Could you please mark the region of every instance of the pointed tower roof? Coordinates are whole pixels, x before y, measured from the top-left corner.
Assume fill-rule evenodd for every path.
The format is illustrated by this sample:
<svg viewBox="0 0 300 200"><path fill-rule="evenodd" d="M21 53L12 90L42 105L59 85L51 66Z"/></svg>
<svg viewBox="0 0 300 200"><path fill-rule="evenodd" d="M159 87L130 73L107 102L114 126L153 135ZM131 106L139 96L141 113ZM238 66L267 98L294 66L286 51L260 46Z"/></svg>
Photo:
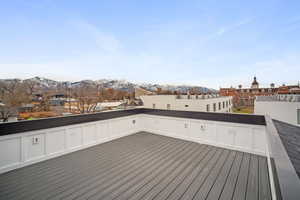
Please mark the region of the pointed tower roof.
<svg viewBox="0 0 300 200"><path fill-rule="evenodd" d="M254 76L254 80L253 80L251 88L258 88L259 84L257 81L256 76Z"/></svg>

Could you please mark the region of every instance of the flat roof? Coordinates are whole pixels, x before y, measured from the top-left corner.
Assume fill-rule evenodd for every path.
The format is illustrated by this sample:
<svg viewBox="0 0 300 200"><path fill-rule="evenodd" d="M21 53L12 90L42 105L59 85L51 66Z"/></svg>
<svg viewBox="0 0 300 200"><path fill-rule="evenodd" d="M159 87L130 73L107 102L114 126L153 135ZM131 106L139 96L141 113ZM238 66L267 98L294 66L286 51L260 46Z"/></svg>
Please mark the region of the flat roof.
<svg viewBox="0 0 300 200"><path fill-rule="evenodd" d="M140 114L144 114L160 116L172 117L192 119L207 120L225 122L240 123L254 125L266 125L265 118L263 115L234 114L228 113L203 112L187 111L164 110L154 109L138 108L133 109L121 110L116 111L104 112L85 114L81 114L68 116L47 118L35 120L31 120L14 122L4 123L0 123L0 136L19 133L24 132L57 127L77 124L98 121L130 116Z"/></svg>
<svg viewBox="0 0 300 200"><path fill-rule="evenodd" d="M282 142L293 165L299 178L300 178L300 156L299 158L300 152L300 127L298 126L292 125L281 121L275 120L273 120L274 124L275 125L280 137Z"/></svg>
<svg viewBox="0 0 300 200"><path fill-rule="evenodd" d="M171 200L208 199L271 199L267 162L266 157L256 155L182 140L148 133L141 132L82 150L8 172L0 175L0 199L86 199L117 200L132 199L166 199Z"/></svg>

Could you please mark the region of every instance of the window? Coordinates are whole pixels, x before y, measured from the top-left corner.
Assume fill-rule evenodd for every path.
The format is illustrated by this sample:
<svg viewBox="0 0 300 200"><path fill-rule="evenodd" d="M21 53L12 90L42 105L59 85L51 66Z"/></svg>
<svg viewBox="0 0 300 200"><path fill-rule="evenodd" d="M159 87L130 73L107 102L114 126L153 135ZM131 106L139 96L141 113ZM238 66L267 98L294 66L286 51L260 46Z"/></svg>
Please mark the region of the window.
<svg viewBox="0 0 300 200"><path fill-rule="evenodd" d="M206 106L206 111L209 112L210 112L210 105L208 103Z"/></svg>
<svg viewBox="0 0 300 200"><path fill-rule="evenodd" d="M221 110L221 102L219 102L218 106L219 104L219 110Z"/></svg>
<svg viewBox="0 0 300 200"><path fill-rule="evenodd" d="M185 107L189 107L189 105L185 105Z"/></svg>
<svg viewBox="0 0 300 200"><path fill-rule="evenodd" d="M152 108L155 109L156 107L156 105L154 104L152 104Z"/></svg>
<svg viewBox="0 0 300 200"><path fill-rule="evenodd" d="M214 103L213 106L213 111L216 112L216 103Z"/></svg>
<svg viewBox="0 0 300 200"><path fill-rule="evenodd" d="M223 108L225 108L225 102L223 100Z"/></svg>
<svg viewBox="0 0 300 200"><path fill-rule="evenodd" d="M228 101L226 101L226 108L228 108Z"/></svg>
<svg viewBox="0 0 300 200"><path fill-rule="evenodd" d="M167 104L167 110L170 110L171 107L170 104Z"/></svg>
<svg viewBox="0 0 300 200"><path fill-rule="evenodd" d="M299 125L300 123L300 109L297 109L297 119Z"/></svg>

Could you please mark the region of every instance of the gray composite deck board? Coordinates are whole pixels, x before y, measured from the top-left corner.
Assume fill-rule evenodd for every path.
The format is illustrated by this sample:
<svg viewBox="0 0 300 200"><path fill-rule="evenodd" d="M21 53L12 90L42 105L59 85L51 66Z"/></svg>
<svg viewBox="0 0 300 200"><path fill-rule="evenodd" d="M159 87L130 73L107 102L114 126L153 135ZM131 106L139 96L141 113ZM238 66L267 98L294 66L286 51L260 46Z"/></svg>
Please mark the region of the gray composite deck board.
<svg viewBox="0 0 300 200"><path fill-rule="evenodd" d="M250 160L249 171L248 182L247 187L246 200L258 199L258 188L259 184L258 180L258 157L254 155L251 155Z"/></svg>
<svg viewBox="0 0 300 200"><path fill-rule="evenodd" d="M223 200L232 199L234 192L240 169L241 164L243 157L243 153L241 152L237 152L237 154L232 166L232 168L231 168L228 176L224 187L219 198L221 200Z"/></svg>
<svg viewBox="0 0 300 200"><path fill-rule="evenodd" d="M22 168L0 175L0 199L90 199L113 200L134 200L141 199L164 200L233 199L271 199L267 162L265 157L182 140L143 132L105 143Z"/></svg>
<svg viewBox="0 0 300 200"><path fill-rule="evenodd" d="M267 160L263 157L259 157L259 161L258 159L259 165L259 199L270 200L271 200L270 185L264 183L269 182L268 170L267 163L266 164Z"/></svg>
<svg viewBox="0 0 300 200"><path fill-rule="evenodd" d="M230 152L229 150L224 150L223 153L220 158L212 169L210 173L206 179L205 178L205 183L201 186L195 195L194 199L201 200L206 199L207 195L209 194L210 190L213 186L223 167L228 159Z"/></svg>
<svg viewBox="0 0 300 200"><path fill-rule="evenodd" d="M233 200L236 200L245 199L247 188L248 178L249 170L250 156L249 154L245 154L243 157L243 158L240 171L239 172L238 178L235 188L236 186L234 193Z"/></svg>
<svg viewBox="0 0 300 200"><path fill-rule="evenodd" d="M219 198L221 193L223 189L228 176L235 159L236 155L236 152L232 151L229 156L226 162L223 167L222 171L220 171L220 174L222 174L222 176L218 176L213 186L210 191L208 197L205 199L210 200L220 199Z"/></svg>

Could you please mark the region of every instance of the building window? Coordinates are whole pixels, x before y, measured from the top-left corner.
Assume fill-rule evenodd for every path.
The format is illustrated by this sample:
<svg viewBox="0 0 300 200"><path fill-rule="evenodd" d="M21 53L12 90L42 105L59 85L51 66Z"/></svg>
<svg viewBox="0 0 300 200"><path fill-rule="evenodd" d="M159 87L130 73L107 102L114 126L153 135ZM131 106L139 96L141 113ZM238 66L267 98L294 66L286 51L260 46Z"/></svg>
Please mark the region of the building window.
<svg viewBox="0 0 300 200"><path fill-rule="evenodd" d="M185 105L185 107L189 107L189 105Z"/></svg>
<svg viewBox="0 0 300 200"><path fill-rule="evenodd" d="M297 119L299 125L300 123L300 109L297 109L297 117L298 121Z"/></svg>
<svg viewBox="0 0 300 200"><path fill-rule="evenodd" d="M223 100L223 108L225 108L225 102Z"/></svg>
<svg viewBox="0 0 300 200"><path fill-rule="evenodd" d="M156 107L156 105L154 104L152 104L152 108L155 109Z"/></svg>
<svg viewBox="0 0 300 200"><path fill-rule="evenodd" d="M213 106L213 111L216 112L216 103L214 103Z"/></svg>
<svg viewBox="0 0 300 200"><path fill-rule="evenodd" d="M226 101L226 108L228 108L228 101Z"/></svg>
<svg viewBox="0 0 300 200"><path fill-rule="evenodd" d="M167 104L167 108L169 111L171 107L170 104Z"/></svg>
<svg viewBox="0 0 300 200"><path fill-rule="evenodd" d="M208 103L206 106L206 111L209 112L210 112L210 105Z"/></svg>
<svg viewBox="0 0 300 200"><path fill-rule="evenodd" d="M219 107L219 110L221 110L221 102L218 103Z"/></svg>

